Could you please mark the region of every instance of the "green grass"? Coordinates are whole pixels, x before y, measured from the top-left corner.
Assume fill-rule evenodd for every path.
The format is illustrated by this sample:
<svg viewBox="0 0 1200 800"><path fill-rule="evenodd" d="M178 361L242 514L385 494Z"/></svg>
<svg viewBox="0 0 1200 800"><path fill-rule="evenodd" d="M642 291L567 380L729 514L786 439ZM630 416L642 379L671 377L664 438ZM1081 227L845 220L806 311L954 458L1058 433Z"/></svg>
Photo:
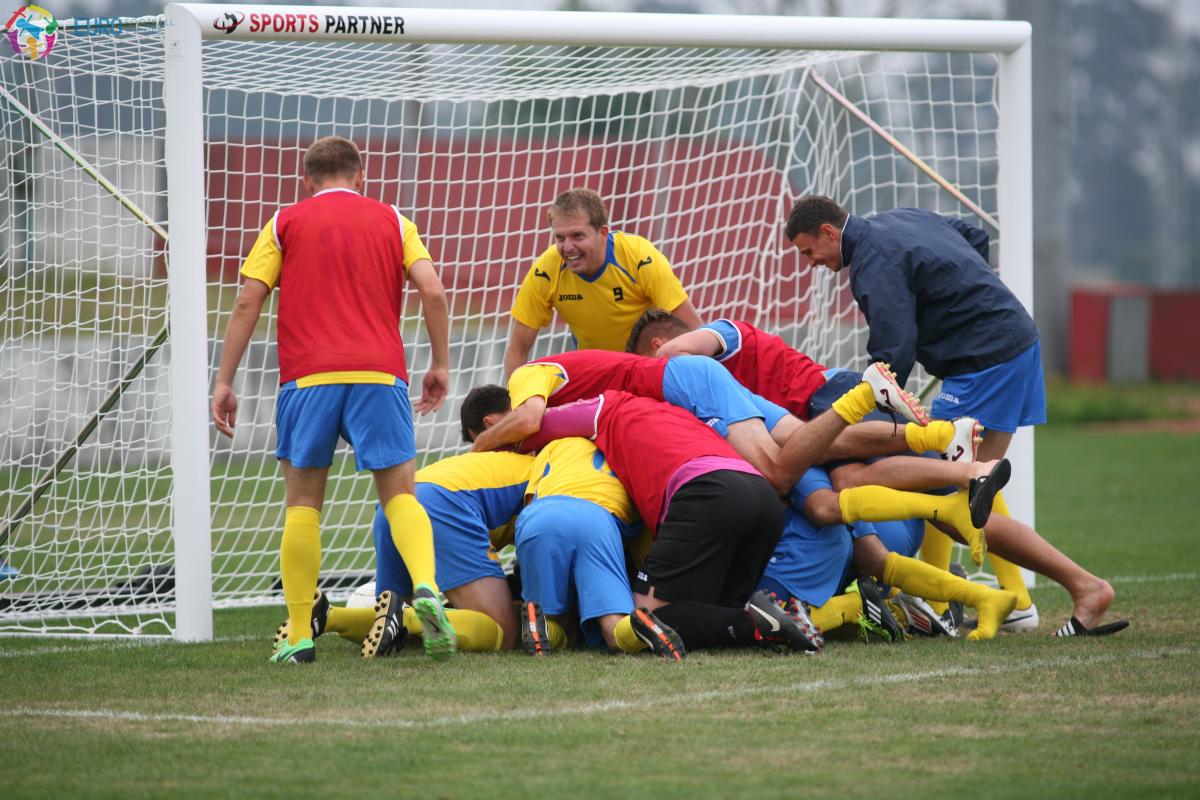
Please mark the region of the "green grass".
<svg viewBox="0 0 1200 800"><path fill-rule="evenodd" d="M351 643L321 638L318 663L307 669L268 666L268 643L281 609L219 612L216 643L142 645L54 640L0 639L0 783L5 797L230 797L329 797L370 794L431 798L516 797L975 797L1195 797L1200 789L1200 639L1195 630L1195 597L1200 568L1195 552L1197 436L1117 433L1053 426L1038 433L1038 529L1080 562L1115 582L1114 617L1131 617L1134 627L1111 639L1057 641L1044 636L1070 614L1067 593L1053 585L1033 589L1043 620L1041 635L1009 635L989 643L920 639L896 646L837 641L820 658L784 657L756 653L694 654L681 666L645 658L572 653L537 662L521 654L463 655L439 665L412 651L379 663L362 663Z"/></svg>
<svg viewBox="0 0 1200 800"><path fill-rule="evenodd" d="M1073 384L1060 380L1050 382L1047 387L1047 416L1050 424L1068 424L1188 418L1200 415L1200 383Z"/></svg>

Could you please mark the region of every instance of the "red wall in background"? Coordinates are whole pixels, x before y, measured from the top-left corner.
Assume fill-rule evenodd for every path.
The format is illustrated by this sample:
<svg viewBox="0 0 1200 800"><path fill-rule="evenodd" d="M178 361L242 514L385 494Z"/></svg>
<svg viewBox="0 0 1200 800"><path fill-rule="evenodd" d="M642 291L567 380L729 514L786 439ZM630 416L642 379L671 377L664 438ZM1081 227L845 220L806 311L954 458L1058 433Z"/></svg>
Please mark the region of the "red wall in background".
<svg viewBox="0 0 1200 800"><path fill-rule="evenodd" d="M1200 290L1187 291L1181 290L1173 292L1157 291L1152 294L1150 314L1150 372L1153 377L1165 380L1183 380L1200 381Z"/></svg>
<svg viewBox="0 0 1200 800"><path fill-rule="evenodd" d="M1070 355L1069 372L1072 380L1102 382L1112 379L1116 366L1112 360L1121 355L1110 353L1110 338L1116 336L1123 345L1138 339L1144 341L1145 376L1154 380L1185 380L1200 381L1200 290L1153 290L1140 286L1114 284L1105 286L1079 287L1071 290ZM1145 303L1145 317L1148 330L1113 330L1112 302L1116 297Z"/></svg>
<svg viewBox="0 0 1200 800"><path fill-rule="evenodd" d="M558 193L574 186L588 186L605 197L611 218L628 232L646 236L664 250L698 306L713 314L741 314L764 305L757 288L760 274L780 271L780 263L763 263L764 241L774 250L782 245L783 177L754 147L680 140L665 146L613 141L428 140L403 157L398 143L367 153L367 195L412 210L450 295L452 310L491 313L508 310L514 289L536 256L552 243L544 209ZM304 196L299 178L304 146L213 142L207 147L208 273L232 282L263 224L275 210ZM772 311L780 318L799 319L808 309L804 271L779 289L783 306ZM511 288L481 292L481 286ZM652 219L659 223L658 230L647 230Z"/></svg>

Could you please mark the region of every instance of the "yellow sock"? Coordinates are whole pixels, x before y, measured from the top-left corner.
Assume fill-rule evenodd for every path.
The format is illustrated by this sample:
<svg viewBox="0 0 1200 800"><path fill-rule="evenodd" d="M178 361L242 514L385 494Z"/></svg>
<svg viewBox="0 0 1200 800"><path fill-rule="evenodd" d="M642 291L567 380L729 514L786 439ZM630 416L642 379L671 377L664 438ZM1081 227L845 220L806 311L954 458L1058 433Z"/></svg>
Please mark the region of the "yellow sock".
<svg viewBox="0 0 1200 800"><path fill-rule="evenodd" d="M861 612L862 605L860 596L856 592L834 596L827 603L811 612L811 619L822 631L826 633L856 619Z"/></svg>
<svg viewBox="0 0 1200 800"><path fill-rule="evenodd" d="M489 615L473 610L447 608L445 613L457 635L457 647L459 651L482 652L498 651L503 647L504 634L502 628ZM418 632L421 628L417 620Z"/></svg>
<svg viewBox="0 0 1200 800"><path fill-rule="evenodd" d="M373 607L361 608L347 608L330 606L327 617L326 632L333 632L343 638L359 643L366 638L375 619L375 612Z"/></svg>
<svg viewBox="0 0 1200 800"><path fill-rule="evenodd" d="M1017 595L1017 609L1027 609L1032 605L1032 601L1020 570L1018 566L994 554L989 554L993 571L1001 588ZM992 512L1007 517L1011 516L1006 503L1001 492L997 492L993 503Z"/></svg>
<svg viewBox="0 0 1200 800"><path fill-rule="evenodd" d="M864 381L846 393L832 404L832 410L840 416L848 424L855 424L859 422L876 407L874 393L870 385Z"/></svg>
<svg viewBox="0 0 1200 800"><path fill-rule="evenodd" d="M944 451L950 444L954 435L954 427L952 423L944 420L933 420L926 426L920 426L910 422L905 425L905 436L909 449L917 453L922 453L928 451Z"/></svg>
<svg viewBox="0 0 1200 800"><path fill-rule="evenodd" d="M628 653L636 653L641 651L647 649L648 645L639 638L633 630L630 617L626 616L617 623L614 630L614 637L621 651Z"/></svg>
<svg viewBox="0 0 1200 800"><path fill-rule="evenodd" d="M949 569L954 541L948 536L927 521L924 530L924 535L920 550L921 560L934 567L943 570ZM930 605L939 615L945 613L948 609L948 603L941 601L930 601Z"/></svg>
<svg viewBox="0 0 1200 800"><path fill-rule="evenodd" d="M978 626L968 638L975 640L993 638L1004 620L1012 611L1016 603L1016 595L1010 592L997 590L971 582L917 560L894 553L887 553L882 577L883 581L911 594L930 600L956 600L976 609L978 613Z"/></svg>
<svg viewBox="0 0 1200 800"><path fill-rule="evenodd" d="M565 629L556 621L548 618L546 621L547 628L547 632L550 642L551 652L565 650L568 645L568 639Z"/></svg>
<svg viewBox="0 0 1200 800"><path fill-rule="evenodd" d="M490 617L484 613L472 610L445 608L446 615L457 635L457 646L460 651L481 652L499 651L502 647L504 636L502 628ZM402 621L411 636L420 636L423 632L423 628L414 610L406 605L402 613Z"/></svg>
<svg viewBox="0 0 1200 800"><path fill-rule="evenodd" d="M285 520L280 549L280 570L284 596L289 616L289 643L293 644L312 637L311 621L313 598L316 591L321 556L320 545L320 514L314 507L294 506L286 509Z"/></svg>
<svg viewBox="0 0 1200 800"><path fill-rule="evenodd" d="M393 541L412 579L414 586L426 584L436 593L438 589L435 579L435 566L432 527L427 514L414 495L401 493L392 498L385 507L384 512L389 524Z"/></svg>
<svg viewBox="0 0 1200 800"><path fill-rule="evenodd" d="M949 495L931 495L918 492L901 491L880 486L863 486L839 491L839 502L844 522L899 520L917 518L946 522L954 527L963 537L970 548L972 560L981 565L987 549L983 531L971 525L967 492L959 492Z"/></svg>

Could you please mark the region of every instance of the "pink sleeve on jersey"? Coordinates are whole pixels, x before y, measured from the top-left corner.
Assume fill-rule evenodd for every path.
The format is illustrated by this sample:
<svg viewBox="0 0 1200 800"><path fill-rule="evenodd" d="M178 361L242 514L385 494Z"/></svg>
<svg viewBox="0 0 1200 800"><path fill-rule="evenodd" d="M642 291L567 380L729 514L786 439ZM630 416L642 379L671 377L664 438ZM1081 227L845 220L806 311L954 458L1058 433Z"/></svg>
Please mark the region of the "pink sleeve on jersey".
<svg viewBox="0 0 1200 800"><path fill-rule="evenodd" d="M603 405L603 397L596 397L546 409L539 431L522 442L519 449L523 453L535 452L552 440L576 436L591 439L596 437L597 420Z"/></svg>

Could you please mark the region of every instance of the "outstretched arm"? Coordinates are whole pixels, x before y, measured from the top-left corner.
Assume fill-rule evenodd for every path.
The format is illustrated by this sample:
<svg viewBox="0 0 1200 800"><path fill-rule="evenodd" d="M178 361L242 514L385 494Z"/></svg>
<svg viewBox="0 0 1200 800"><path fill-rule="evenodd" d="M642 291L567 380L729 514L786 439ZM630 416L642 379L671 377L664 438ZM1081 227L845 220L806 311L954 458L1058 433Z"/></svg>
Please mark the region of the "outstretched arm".
<svg viewBox="0 0 1200 800"><path fill-rule="evenodd" d="M261 314L263 304L271 289L265 282L252 278L247 278L236 300L225 335L220 363L210 407L212 417L217 428L222 434L232 438L237 414L237 399L232 386L238 367Z"/></svg>
<svg viewBox="0 0 1200 800"><path fill-rule="evenodd" d="M512 326L504 357L504 379L508 379L516 369L528 362L529 354L538 335L539 329L533 328L513 319Z"/></svg>
<svg viewBox="0 0 1200 800"><path fill-rule="evenodd" d="M699 355L712 357L718 355L722 349L722 344L717 334L708 329L697 329L681 335L664 343L658 350L655 355L661 358L668 358L679 355Z"/></svg>
<svg viewBox="0 0 1200 800"><path fill-rule="evenodd" d="M433 263L427 259L419 259L408 268L408 278L420 295L424 322L430 341L432 354L431 365L423 380L421 397L414 405L414 409L423 415L437 410L445 400L449 389L449 359L448 348L449 328L448 305L444 289Z"/></svg>
<svg viewBox="0 0 1200 800"><path fill-rule="evenodd" d="M543 415L547 406L546 398L539 396L529 398L516 409L476 437L471 448L473 452L489 451L501 449L508 445L519 443L540 430Z"/></svg>

